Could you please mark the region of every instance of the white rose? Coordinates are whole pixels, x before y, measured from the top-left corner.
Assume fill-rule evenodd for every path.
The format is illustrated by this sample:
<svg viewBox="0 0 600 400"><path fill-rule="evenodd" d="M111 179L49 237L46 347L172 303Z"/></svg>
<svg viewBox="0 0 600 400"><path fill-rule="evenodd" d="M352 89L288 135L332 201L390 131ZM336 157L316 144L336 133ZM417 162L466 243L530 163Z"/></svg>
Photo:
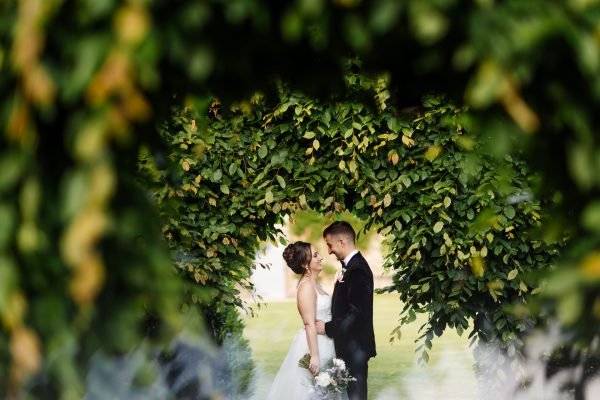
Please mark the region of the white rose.
<svg viewBox="0 0 600 400"><path fill-rule="evenodd" d="M317 385L323 387L327 387L331 382L331 377L326 372L322 372L318 374L315 379Z"/></svg>
<svg viewBox="0 0 600 400"><path fill-rule="evenodd" d="M345 363L342 359L334 358L332 361L334 366L338 368L343 371L346 367Z"/></svg>

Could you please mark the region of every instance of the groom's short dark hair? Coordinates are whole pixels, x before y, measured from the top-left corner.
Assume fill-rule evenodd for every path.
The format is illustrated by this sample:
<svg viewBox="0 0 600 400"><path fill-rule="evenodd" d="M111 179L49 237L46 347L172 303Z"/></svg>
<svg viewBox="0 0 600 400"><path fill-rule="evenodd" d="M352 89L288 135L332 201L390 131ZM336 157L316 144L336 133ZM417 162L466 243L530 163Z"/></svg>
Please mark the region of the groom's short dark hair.
<svg viewBox="0 0 600 400"><path fill-rule="evenodd" d="M352 243L355 243L356 234L354 230L350 224L344 221L335 221L326 228L323 232L324 239L328 235L342 235L347 237L351 239Z"/></svg>

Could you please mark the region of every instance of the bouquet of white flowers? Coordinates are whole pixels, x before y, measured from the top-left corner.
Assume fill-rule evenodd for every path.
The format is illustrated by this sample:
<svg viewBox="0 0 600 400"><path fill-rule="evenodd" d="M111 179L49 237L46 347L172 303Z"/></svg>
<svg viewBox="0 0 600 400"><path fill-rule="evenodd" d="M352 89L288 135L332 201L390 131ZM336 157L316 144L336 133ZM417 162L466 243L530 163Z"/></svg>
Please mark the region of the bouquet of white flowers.
<svg viewBox="0 0 600 400"><path fill-rule="evenodd" d="M311 389L315 399L324 400L333 398L338 394L342 393L347 389L349 382L357 380L352 377L347 369L344 361L338 358L333 358L326 363L326 368L321 370L313 379L313 386ZM306 353L299 361L299 366L308 369L310 362L310 354Z"/></svg>

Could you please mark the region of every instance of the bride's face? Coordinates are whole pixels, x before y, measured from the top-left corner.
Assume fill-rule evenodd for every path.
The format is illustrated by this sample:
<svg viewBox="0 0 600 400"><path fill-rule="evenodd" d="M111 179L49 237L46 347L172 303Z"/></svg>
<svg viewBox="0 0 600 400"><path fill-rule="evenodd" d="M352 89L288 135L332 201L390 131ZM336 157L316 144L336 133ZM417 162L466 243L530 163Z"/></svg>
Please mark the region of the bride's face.
<svg viewBox="0 0 600 400"><path fill-rule="evenodd" d="M311 245L311 254L312 254L310 262L308 267L311 273L317 273L321 271L323 267L322 266L322 262L323 258L315 248L315 247Z"/></svg>

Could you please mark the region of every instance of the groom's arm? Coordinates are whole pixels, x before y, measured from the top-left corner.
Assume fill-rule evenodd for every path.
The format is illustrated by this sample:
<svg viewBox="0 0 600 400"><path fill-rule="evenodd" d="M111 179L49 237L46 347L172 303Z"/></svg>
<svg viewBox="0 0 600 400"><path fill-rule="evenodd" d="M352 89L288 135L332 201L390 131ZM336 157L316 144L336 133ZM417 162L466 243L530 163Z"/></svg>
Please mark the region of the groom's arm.
<svg viewBox="0 0 600 400"><path fill-rule="evenodd" d="M365 310L369 303L369 297L371 294L369 279L364 273L357 271L347 277L348 293L348 310L346 314L336 319L324 324L325 333L332 338L340 336L344 336L353 331L355 326L360 323L362 318L366 315Z"/></svg>
<svg viewBox="0 0 600 400"><path fill-rule="evenodd" d="M331 338L333 338L336 336L337 328L336 330L336 325L334 320L333 320L324 324L324 331L327 336Z"/></svg>

